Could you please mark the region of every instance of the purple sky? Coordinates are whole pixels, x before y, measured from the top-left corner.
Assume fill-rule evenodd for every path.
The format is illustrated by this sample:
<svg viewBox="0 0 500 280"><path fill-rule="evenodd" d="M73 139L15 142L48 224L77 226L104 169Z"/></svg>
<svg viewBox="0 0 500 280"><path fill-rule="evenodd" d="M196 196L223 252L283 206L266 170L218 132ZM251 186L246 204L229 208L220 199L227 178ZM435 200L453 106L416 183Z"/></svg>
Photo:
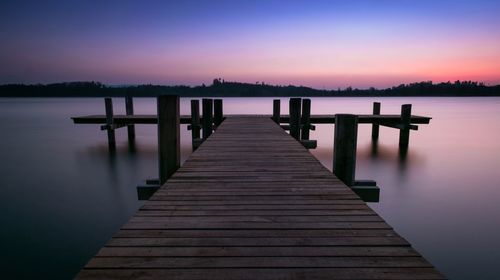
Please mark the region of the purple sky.
<svg viewBox="0 0 500 280"><path fill-rule="evenodd" d="M0 8L0 83L44 83L81 80L93 80L111 84L209 84L216 77L237 81L303 85L319 88L356 87L383 87L423 80L443 81L476 80L492 84L500 83L500 1L405 1L256 1L150 1L82 1L76 4L71 1L2 1Z"/></svg>

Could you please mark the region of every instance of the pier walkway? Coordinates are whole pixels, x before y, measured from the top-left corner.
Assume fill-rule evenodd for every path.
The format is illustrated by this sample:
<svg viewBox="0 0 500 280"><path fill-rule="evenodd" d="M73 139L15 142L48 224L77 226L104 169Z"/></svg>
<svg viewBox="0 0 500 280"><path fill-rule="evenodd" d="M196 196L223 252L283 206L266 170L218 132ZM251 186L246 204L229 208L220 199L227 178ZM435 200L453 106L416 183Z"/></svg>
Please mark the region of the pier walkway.
<svg viewBox="0 0 500 280"><path fill-rule="evenodd" d="M77 277L83 279L105 278L156 279L326 279L441 279L445 278L348 187L340 181L302 146L269 118L261 117L227 117L219 127L189 158L183 165L144 205L87 264Z"/></svg>

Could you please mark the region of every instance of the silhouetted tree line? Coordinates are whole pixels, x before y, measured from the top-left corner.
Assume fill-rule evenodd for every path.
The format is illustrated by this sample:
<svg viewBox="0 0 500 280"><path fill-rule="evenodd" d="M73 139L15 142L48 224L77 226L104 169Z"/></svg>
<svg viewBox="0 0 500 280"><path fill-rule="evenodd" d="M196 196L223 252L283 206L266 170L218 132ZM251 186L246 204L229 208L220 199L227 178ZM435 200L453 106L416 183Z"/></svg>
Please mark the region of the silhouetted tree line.
<svg viewBox="0 0 500 280"><path fill-rule="evenodd" d="M71 82L65 83L25 85L21 84L9 84L0 86L0 97L91 97L114 96L118 97L127 96L139 96L150 97L162 94L176 94L187 97L192 96L232 96L236 97L247 96L268 97L277 96L311 96L340 97L365 97L374 96L378 97L391 96L500 96L500 85L488 86L481 83L470 81L459 81L434 84L430 81L406 84L384 89L377 89L372 87L368 89L358 89L350 87L334 90L319 90L302 86L284 85L269 85L259 81L254 84L234 82L227 82L219 78L214 80L212 85L208 86L203 85L194 87L182 86L141 85L135 86L107 86L97 82Z"/></svg>

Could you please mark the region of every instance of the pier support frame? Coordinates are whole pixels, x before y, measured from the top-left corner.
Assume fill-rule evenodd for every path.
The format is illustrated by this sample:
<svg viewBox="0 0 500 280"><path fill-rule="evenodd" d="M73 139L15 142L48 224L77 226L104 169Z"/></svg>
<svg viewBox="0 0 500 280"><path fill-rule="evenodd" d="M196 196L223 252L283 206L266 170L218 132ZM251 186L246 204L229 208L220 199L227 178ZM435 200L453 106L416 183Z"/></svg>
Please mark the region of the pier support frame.
<svg viewBox="0 0 500 280"><path fill-rule="evenodd" d="M199 100L191 100L191 123L192 143L192 147L193 151L197 149L200 143L200 134L201 126L200 119Z"/></svg>
<svg viewBox="0 0 500 280"><path fill-rule="evenodd" d="M274 122L278 124L280 124L280 108L281 100L279 99L274 99L273 102L273 117L272 117Z"/></svg>
<svg viewBox="0 0 500 280"><path fill-rule="evenodd" d="M126 113L127 116L131 116L134 115L134 110L133 101L132 97L125 97L125 101ZM135 140L135 125L131 124L133 125L127 125L128 140L130 144L132 142Z"/></svg>
<svg viewBox="0 0 500 280"><path fill-rule="evenodd" d="M289 114L290 118L289 122L290 128L290 135L297 140L300 140L300 132L301 110L301 98L291 98L289 102Z"/></svg>
<svg viewBox="0 0 500 280"><path fill-rule="evenodd" d="M346 114L336 114L335 119L334 146L333 169L335 175L348 186L353 186L355 181L356 150L357 142L357 135L358 119L356 115Z"/></svg>
<svg viewBox="0 0 500 280"><path fill-rule="evenodd" d="M377 141L379 137L379 124L374 122L372 125L372 139L373 141ZM381 109L381 103L379 102L374 102L373 105L373 115L380 115Z"/></svg>
<svg viewBox="0 0 500 280"><path fill-rule="evenodd" d="M408 149L410 130L411 115L411 111L412 105L410 104L403 104L401 108L401 124L402 126L400 130L399 141L399 148L402 150L406 150Z"/></svg>
<svg viewBox="0 0 500 280"><path fill-rule="evenodd" d="M203 140L205 140L212 134L213 130L213 99L202 99L203 122Z"/></svg>
<svg viewBox="0 0 500 280"><path fill-rule="evenodd" d="M167 180L180 166L180 113L179 96L171 95L165 95L157 97L158 127L158 147L159 169L159 182L162 186Z"/></svg>
<svg viewBox="0 0 500 280"><path fill-rule="evenodd" d="M115 133L113 125L113 106L112 99L110 98L105 98L105 102L106 122L106 127L108 139L108 146L110 151L115 151L116 147Z"/></svg>
<svg viewBox="0 0 500 280"><path fill-rule="evenodd" d="M310 121L311 105L311 100L309 99L303 99L302 102L302 108L301 125L302 123L301 132L301 139L304 140L309 140L310 136L310 129L311 125Z"/></svg>
<svg viewBox="0 0 500 280"><path fill-rule="evenodd" d="M348 186L365 201L370 202L379 202L379 189L376 185L376 182L372 180L362 180L356 181L355 178L356 158L357 140L358 117L356 115L346 114L337 114L335 118L334 150L333 165L333 171L336 176Z"/></svg>
<svg viewBox="0 0 500 280"><path fill-rule="evenodd" d="M215 99L214 102L214 117L213 121L216 129L222 122L223 120L223 100L221 99Z"/></svg>

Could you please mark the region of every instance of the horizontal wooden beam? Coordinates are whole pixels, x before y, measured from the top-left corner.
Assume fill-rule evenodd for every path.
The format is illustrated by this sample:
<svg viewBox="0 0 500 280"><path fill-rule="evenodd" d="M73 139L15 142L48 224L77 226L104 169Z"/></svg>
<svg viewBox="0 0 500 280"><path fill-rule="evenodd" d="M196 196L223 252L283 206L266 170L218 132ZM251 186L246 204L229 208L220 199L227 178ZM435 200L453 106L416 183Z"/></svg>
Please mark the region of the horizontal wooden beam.
<svg viewBox="0 0 500 280"><path fill-rule="evenodd" d="M405 129L405 125L403 124L392 124L388 123L388 124L383 123L379 123L379 125L392 128L399 129ZM408 129L413 130L418 130L418 127L419 126L410 124L409 126L408 124Z"/></svg>
<svg viewBox="0 0 500 280"><path fill-rule="evenodd" d="M284 124L286 125L280 125L281 128L288 131L289 129L290 131L290 125ZM309 125L310 130L315 130L316 128L316 126L314 125ZM302 128L305 125L301 125L301 130Z"/></svg>
<svg viewBox="0 0 500 280"><path fill-rule="evenodd" d="M358 115L358 124L370 124L377 123L386 125L397 124L401 122L401 115ZM127 125L130 124L156 124L157 120L156 115L135 115L131 116L123 115L114 115L113 118L114 123ZM90 115L88 116L72 117L73 122L76 124L106 124L106 115ZM311 115L310 119L311 123L318 124L335 124L335 115ZM412 115L410 121L413 124L429 124L432 118L428 117ZM181 124L191 124L191 116L187 115L181 115L180 120ZM288 123L289 119L289 115L280 115L280 123ZM226 117L240 117L251 116L249 115L242 115L236 114L234 115L226 115ZM273 115L250 115L252 116L267 117L271 118Z"/></svg>
<svg viewBox="0 0 500 280"><path fill-rule="evenodd" d="M113 130L128 126L127 124L120 124L112 123L114 124L109 124L101 125L100 130L106 130L110 129Z"/></svg>

